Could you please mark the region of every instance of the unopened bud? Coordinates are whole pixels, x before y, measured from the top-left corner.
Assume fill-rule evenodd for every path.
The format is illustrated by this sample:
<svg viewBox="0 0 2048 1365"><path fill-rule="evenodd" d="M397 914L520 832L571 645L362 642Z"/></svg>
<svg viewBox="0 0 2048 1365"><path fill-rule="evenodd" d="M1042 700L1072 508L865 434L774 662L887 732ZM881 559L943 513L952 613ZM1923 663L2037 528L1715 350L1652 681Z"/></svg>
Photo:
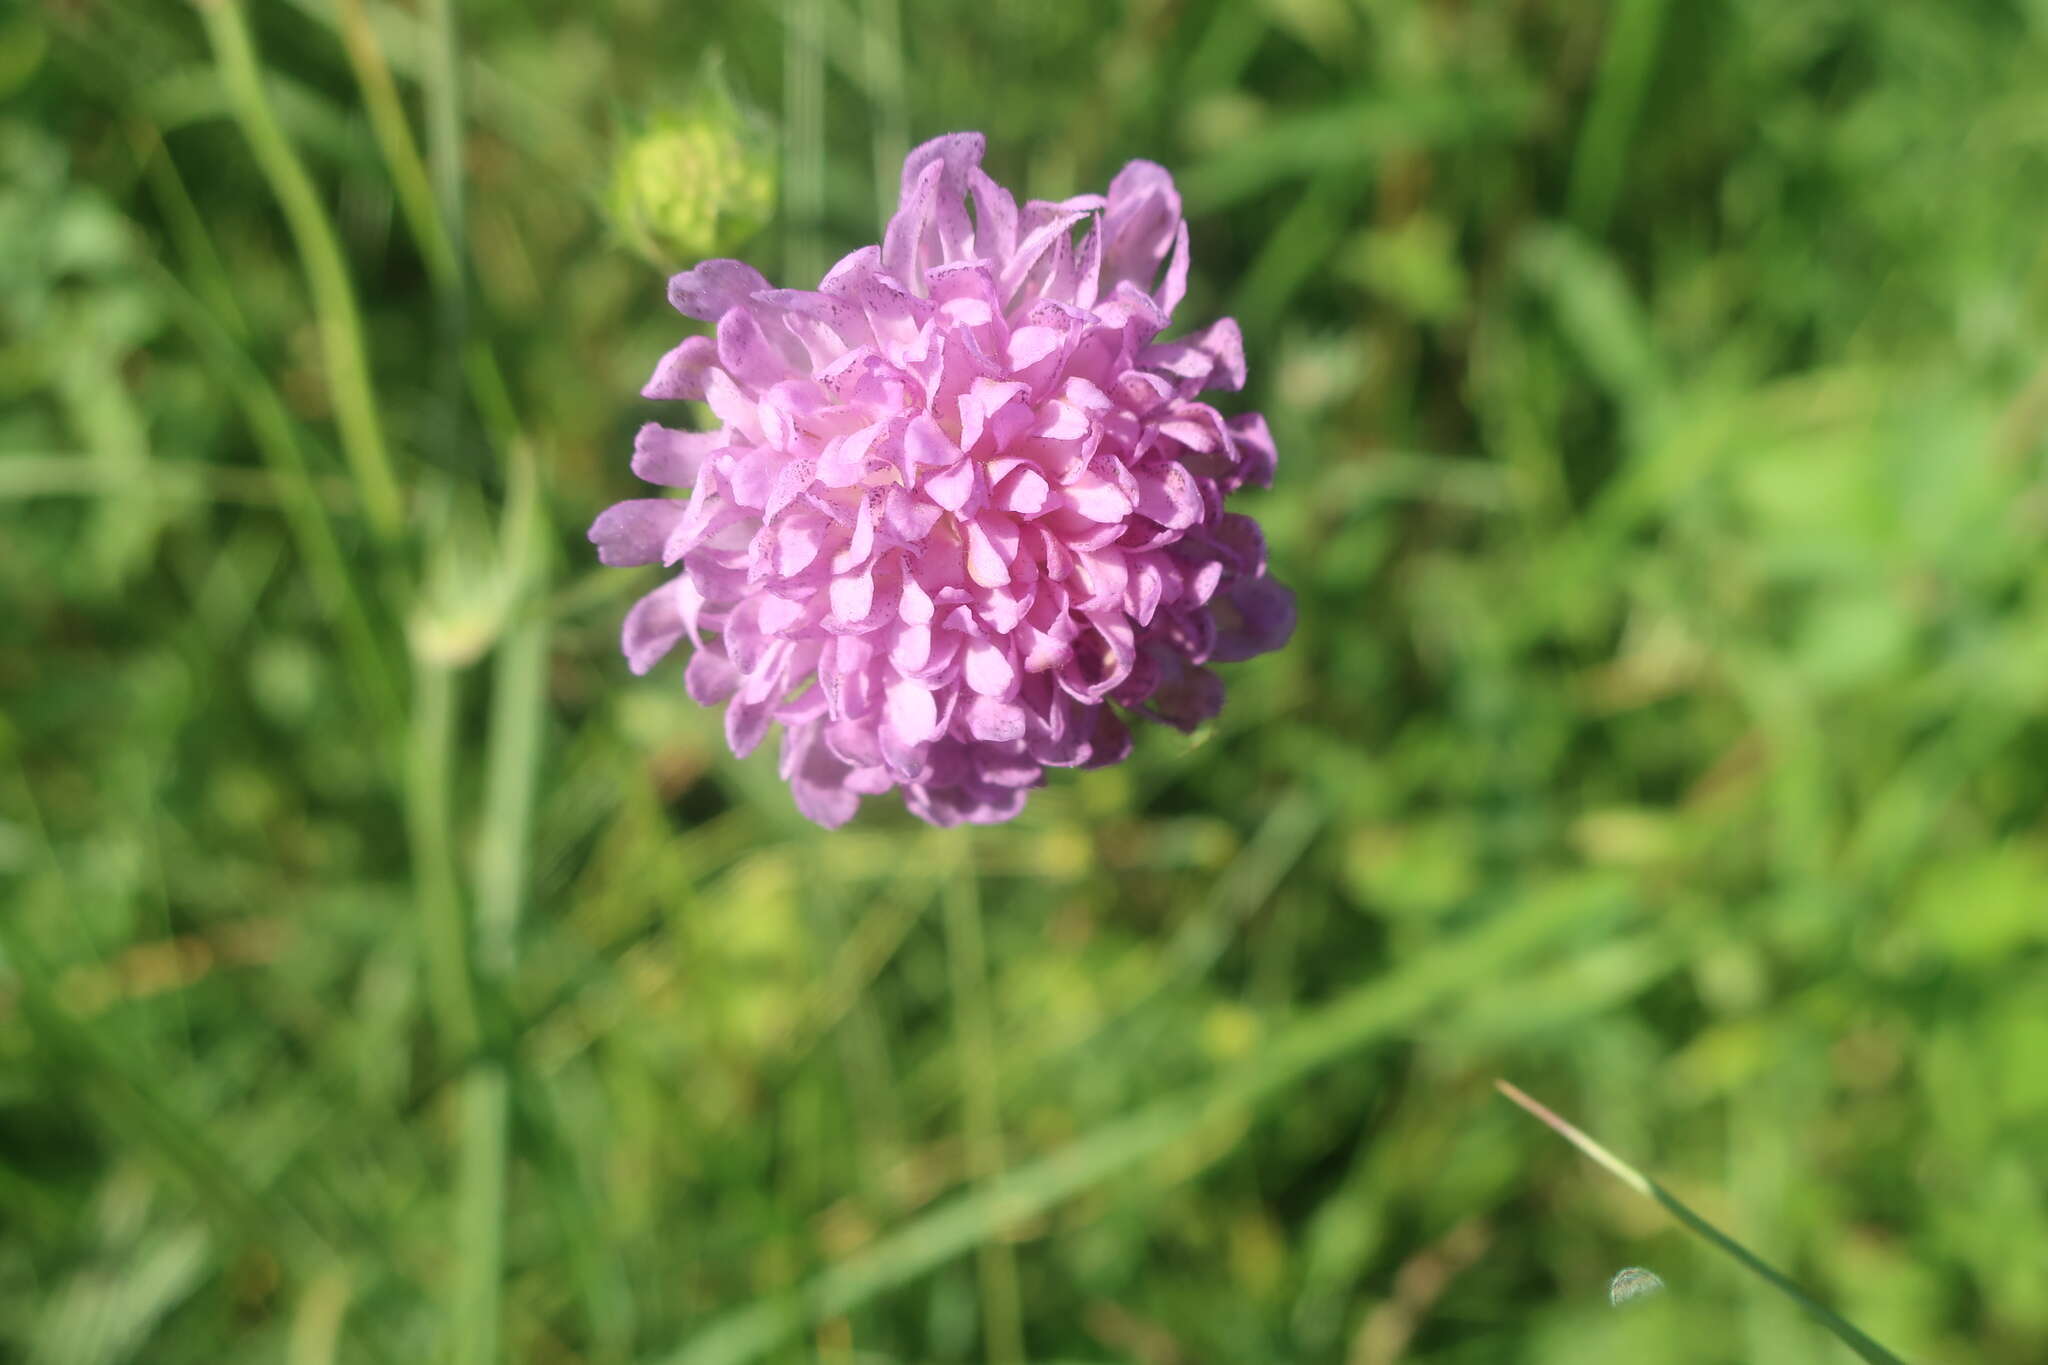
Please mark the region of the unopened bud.
<svg viewBox="0 0 2048 1365"><path fill-rule="evenodd" d="M774 209L776 177L773 138L730 97L714 66L707 66L688 102L652 112L643 128L626 136L620 148L611 191L611 210L622 236L637 251L665 270L728 254L768 223Z"/></svg>

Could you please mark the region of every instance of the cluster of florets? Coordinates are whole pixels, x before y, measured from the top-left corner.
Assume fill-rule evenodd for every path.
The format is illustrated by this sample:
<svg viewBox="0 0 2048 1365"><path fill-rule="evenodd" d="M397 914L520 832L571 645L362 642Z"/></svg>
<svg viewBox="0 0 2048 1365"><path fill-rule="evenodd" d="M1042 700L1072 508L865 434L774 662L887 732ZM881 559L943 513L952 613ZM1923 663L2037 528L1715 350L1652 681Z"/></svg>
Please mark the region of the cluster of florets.
<svg viewBox="0 0 2048 1365"><path fill-rule="evenodd" d="M936 825L1011 818L1048 768L1118 762L1131 748L1119 706L1190 730L1219 711L1224 688L1207 664L1244 659L1282 645L1294 626L1292 595L1266 575L1266 547L1254 521L1223 509L1231 491L1271 481L1276 453L1263 417L1223 415L1196 395L1243 386L1241 333L1229 318L1181 340L1158 342L1186 288L1189 238L1172 178L1157 164L1131 162L1101 195L1018 205L981 170L982 136L955 133L912 151L884 242L847 255L813 291L778 289L739 261L709 261L671 280L668 297L682 314L715 324L715 337L693 336L661 359L644 396L705 401L722 425L701 433L648 424L637 436L632 468L641 479L691 494L617 503L590 530L605 564L681 567L628 614L622 640L631 669L642 674L688 636L687 692L704 706L724 704L728 742L742 756L782 724L782 770L804 815L830 827L850 819L861 797L900 788L911 811Z"/></svg>

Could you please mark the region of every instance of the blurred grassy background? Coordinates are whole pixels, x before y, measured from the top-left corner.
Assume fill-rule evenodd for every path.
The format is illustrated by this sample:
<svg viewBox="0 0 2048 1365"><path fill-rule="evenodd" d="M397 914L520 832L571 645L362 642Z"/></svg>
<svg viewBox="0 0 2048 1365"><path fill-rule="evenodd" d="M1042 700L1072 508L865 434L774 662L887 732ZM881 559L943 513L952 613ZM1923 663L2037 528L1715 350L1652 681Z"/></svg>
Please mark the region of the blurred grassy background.
<svg viewBox="0 0 2048 1365"><path fill-rule="evenodd" d="M788 0L787 4L463 0L448 44L443 0L256 0L243 11L154 0L31 0L0 15L0 1357L36 1365L245 1361L878 1361L1815 1362L1847 1353L1491 1094L1504 1073L1556 1104L1910 1359L2034 1364L2048 1356L2048 441L2048 5L2026 0L1124 0ZM1254 500L1303 615L1290 650L1231 670L1227 716L1197 742L1152 730L1124 769L1056 777L1012 827L940 837L875 801L851 831L825 836L797 819L766 754L736 763L674 677L629 678L614 639L637 576L595 569L581 529L622 495L640 382L680 325L602 212L617 132L688 99L709 50L779 134L781 212L740 252L786 284L876 235L902 149L941 130L984 128L999 179L1048 198L1095 188L1134 154L1181 174L1196 243L1189 320L1234 312L1283 455L1278 486ZM1608 1310L1607 1277L1637 1263L1672 1286L1643 1309ZM349 297L359 300L368 390L347 373Z"/></svg>

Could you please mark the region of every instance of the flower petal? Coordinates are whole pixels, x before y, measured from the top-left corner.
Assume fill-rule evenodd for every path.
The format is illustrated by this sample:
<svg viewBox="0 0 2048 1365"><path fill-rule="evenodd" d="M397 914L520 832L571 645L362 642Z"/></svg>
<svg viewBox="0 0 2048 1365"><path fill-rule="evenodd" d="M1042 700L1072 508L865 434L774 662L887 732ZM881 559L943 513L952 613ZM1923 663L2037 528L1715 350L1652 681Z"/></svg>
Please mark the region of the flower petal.
<svg viewBox="0 0 2048 1365"><path fill-rule="evenodd" d="M937 736L937 707L932 691L922 683L906 678L900 678L886 689L885 717L886 731L906 746L924 743Z"/></svg>
<svg viewBox="0 0 2048 1365"><path fill-rule="evenodd" d="M683 315L705 321L716 322L730 309L744 305L754 293L769 289L769 282L754 268L740 261L721 259L702 262L691 270L673 276L667 285L670 303Z"/></svg>
<svg viewBox="0 0 2048 1365"><path fill-rule="evenodd" d="M686 515L689 504L677 499L657 498L629 500L615 504L601 512L589 530L588 539L598 547L600 563L614 567L645 565L662 560L664 544Z"/></svg>
<svg viewBox="0 0 2048 1365"><path fill-rule="evenodd" d="M701 400L705 398L708 373L718 363L715 343L708 337L692 336L665 354L641 391L643 397L656 400Z"/></svg>

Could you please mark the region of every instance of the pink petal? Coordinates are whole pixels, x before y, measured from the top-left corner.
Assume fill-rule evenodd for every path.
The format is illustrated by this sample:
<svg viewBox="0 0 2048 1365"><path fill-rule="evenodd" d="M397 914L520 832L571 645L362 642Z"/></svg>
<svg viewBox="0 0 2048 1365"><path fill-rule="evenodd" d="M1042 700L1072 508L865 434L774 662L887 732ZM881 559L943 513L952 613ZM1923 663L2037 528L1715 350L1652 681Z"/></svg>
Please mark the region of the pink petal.
<svg viewBox="0 0 2048 1365"><path fill-rule="evenodd" d="M1024 326L1010 333L1005 356L1012 372L1024 370L1058 351L1063 339L1059 333L1046 326Z"/></svg>
<svg viewBox="0 0 2048 1365"><path fill-rule="evenodd" d="M969 687L978 694L1006 699L1014 695L1018 682L1018 669L1006 646L984 640L969 643L965 651L963 672Z"/></svg>
<svg viewBox="0 0 2048 1365"><path fill-rule="evenodd" d="M961 457L950 467L926 476L921 487L938 505L964 517L972 517L979 508L985 496L985 482L979 462Z"/></svg>
<svg viewBox="0 0 2048 1365"><path fill-rule="evenodd" d="M861 572L833 578L829 591L833 617L842 624L851 625L865 620L872 610L874 594L874 581L872 568L864 568Z"/></svg>
<svg viewBox="0 0 2048 1365"><path fill-rule="evenodd" d="M965 714L970 733L976 739L992 743L1010 743L1024 738L1027 727L1027 714L1023 706L988 695L976 695L966 705Z"/></svg>
<svg viewBox="0 0 2048 1365"><path fill-rule="evenodd" d="M953 443L929 416L921 415L911 421L904 435L905 450L912 466L946 466L955 464L961 457L960 447Z"/></svg>
<svg viewBox="0 0 2048 1365"><path fill-rule="evenodd" d="M754 292L769 289L769 282L752 267L740 261L719 259L702 262L692 270L672 276L668 284L668 296L672 305L686 316L715 323L729 310L745 303Z"/></svg>
<svg viewBox="0 0 2048 1365"><path fill-rule="evenodd" d="M632 467L633 473L644 481L675 488L691 487L704 460L727 445L725 432L697 433L670 428L657 423L646 423L636 435Z"/></svg>
<svg viewBox="0 0 2048 1365"><path fill-rule="evenodd" d="M1164 577L1157 563L1148 557L1137 562L1129 575L1125 599L1125 608L1141 627L1149 625L1154 617L1164 592Z"/></svg>
<svg viewBox="0 0 2048 1365"><path fill-rule="evenodd" d="M1270 487L1277 460L1276 447L1265 419L1260 413L1245 413L1231 418L1227 424L1239 451L1241 460L1238 477L1244 483L1259 487Z"/></svg>
<svg viewBox="0 0 2048 1365"><path fill-rule="evenodd" d="M901 631L890 654L890 661L904 674L916 674L928 666L933 653L933 633L927 626L913 624Z"/></svg>
<svg viewBox="0 0 2048 1365"><path fill-rule="evenodd" d="M985 513L965 524L967 539L967 563L970 577L983 587L996 587L1011 582L1010 564L1016 557L1020 536L1015 523L995 513Z"/></svg>
<svg viewBox="0 0 2048 1365"><path fill-rule="evenodd" d="M773 534L773 563L776 576L786 579L801 573L816 561L826 538L829 523L820 517L788 517L772 528L763 528Z"/></svg>
<svg viewBox="0 0 2048 1365"><path fill-rule="evenodd" d="M675 582L665 584L642 597L629 612L622 626L621 644L631 671L637 675L644 675L682 639L685 627Z"/></svg>
<svg viewBox="0 0 2048 1365"><path fill-rule="evenodd" d="M736 698L727 704L725 726L729 747L736 757L744 758L754 750L765 736L772 719L768 705L764 702L752 703Z"/></svg>
<svg viewBox="0 0 2048 1365"><path fill-rule="evenodd" d="M658 400L702 400L706 395L707 373L718 363L715 343L708 337L692 336L665 354L641 392L643 397Z"/></svg>
<svg viewBox="0 0 2048 1365"><path fill-rule="evenodd" d="M711 706L725 702L736 693L741 676L725 657L707 650L698 650L692 656L685 670L684 680L687 693L698 705Z"/></svg>
<svg viewBox="0 0 2048 1365"><path fill-rule="evenodd" d="M923 286L922 248L927 226L931 220L945 166L936 160L929 161L915 169L912 161L906 160L899 208L886 226L881 257L883 269L915 290Z"/></svg>
<svg viewBox="0 0 2048 1365"><path fill-rule="evenodd" d="M912 626L921 626L929 624L933 618L934 610L932 599L914 579L906 577L899 605L899 615L904 622Z"/></svg>
<svg viewBox="0 0 2048 1365"><path fill-rule="evenodd" d="M974 243L977 254L1001 264L1014 252L1017 241L1018 216L1014 198L976 165L968 171L968 181L973 195L977 220Z"/></svg>
<svg viewBox="0 0 2048 1365"><path fill-rule="evenodd" d="M1172 463L1138 476L1139 495L1136 510L1143 515L1172 528L1183 529L1195 524L1201 513L1201 501L1192 475L1178 463Z"/></svg>
<svg viewBox="0 0 2048 1365"><path fill-rule="evenodd" d="M909 679L900 679L889 685L886 691L885 716L888 730L900 742L906 745L918 745L937 736L937 708L932 692L922 684Z"/></svg>
<svg viewBox="0 0 2048 1365"><path fill-rule="evenodd" d="M744 307L733 307L718 320L716 332L720 364L739 382L759 390L771 387L788 376L791 364L769 340L752 312Z"/></svg>
<svg viewBox="0 0 2048 1365"><path fill-rule="evenodd" d="M632 566L660 562L667 539L683 519L689 505L681 500L661 498L629 500L615 504L601 512L588 532L588 537L598 548L600 562L609 566Z"/></svg>
<svg viewBox="0 0 2048 1365"><path fill-rule="evenodd" d="M835 556L832 567L835 573L844 573L867 561L874 552L877 507L881 500L880 490L872 490L862 500L856 519L854 530L847 546Z"/></svg>
<svg viewBox="0 0 2048 1365"><path fill-rule="evenodd" d="M1043 511L1051 501L1050 484L1042 474L1034 468L1025 465L1008 475L997 485L994 497L996 505L1018 515L1031 516Z"/></svg>
<svg viewBox="0 0 2048 1365"><path fill-rule="evenodd" d="M1068 506L1090 520L1100 523L1122 523L1134 510L1130 500L1113 484L1091 472L1084 472L1060 489Z"/></svg>

